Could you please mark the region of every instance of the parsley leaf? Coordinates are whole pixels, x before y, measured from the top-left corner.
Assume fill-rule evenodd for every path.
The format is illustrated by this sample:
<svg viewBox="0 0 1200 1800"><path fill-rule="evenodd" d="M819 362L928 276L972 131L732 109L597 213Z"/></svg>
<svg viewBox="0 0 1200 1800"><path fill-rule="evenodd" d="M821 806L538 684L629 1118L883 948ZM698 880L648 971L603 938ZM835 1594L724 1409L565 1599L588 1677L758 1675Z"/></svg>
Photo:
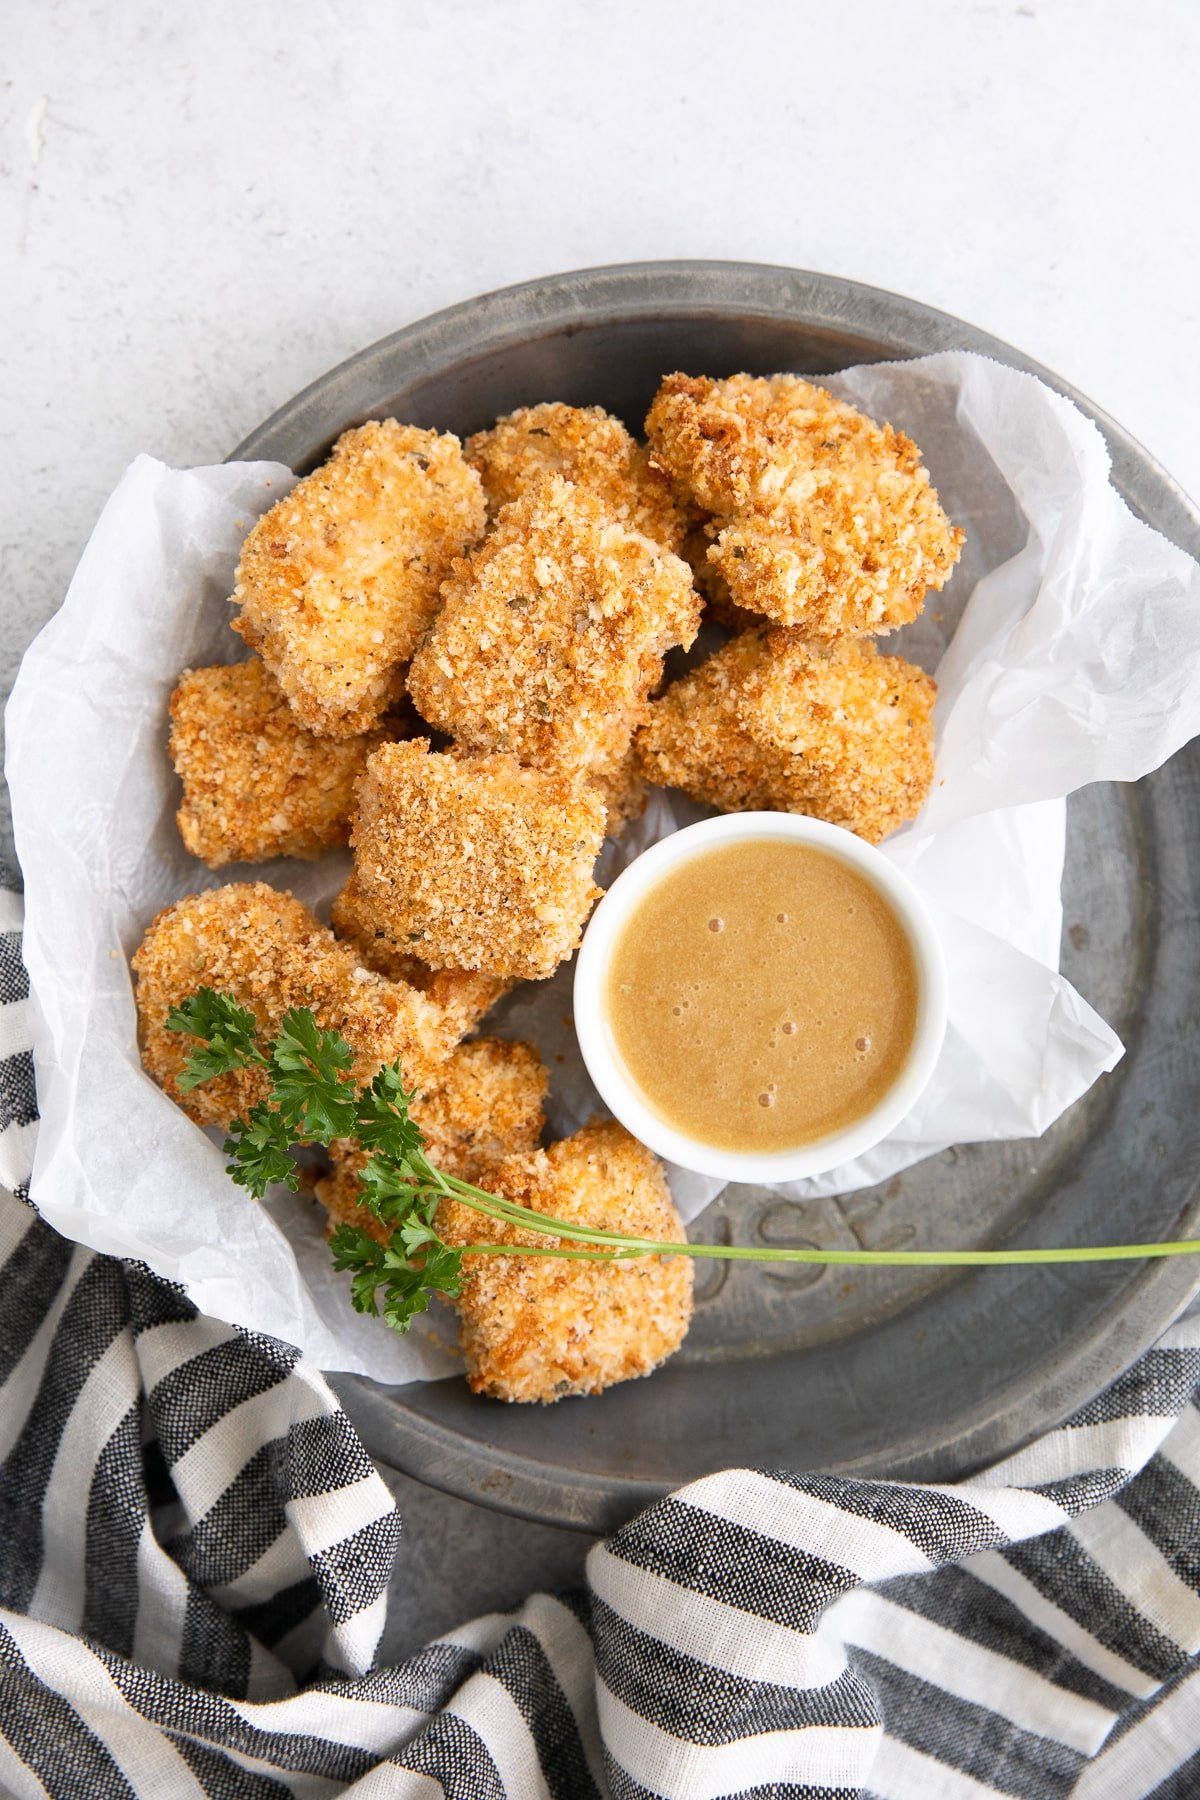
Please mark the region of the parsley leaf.
<svg viewBox="0 0 1200 1800"><path fill-rule="evenodd" d="M382 1315L389 1328L404 1333L414 1317L427 1309L429 1292L437 1291L453 1297L461 1288L461 1253L436 1240L427 1246L419 1263L397 1239L402 1235L397 1232L386 1247L361 1228L342 1223L329 1241L336 1268L351 1272L352 1301L357 1311Z"/></svg>
<svg viewBox="0 0 1200 1800"><path fill-rule="evenodd" d="M411 1173L420 1175L424 1170L411 1166L423 1149L424 1138L409 1114L409 1105L416 1092L405 1090L400 1064L396 1062L382 1067L369 1085L359 1094L354 1129L355 1134L362 1147L380 1149Z"/></svg>
<svg viewBox="0 0 1200 1800"><path fill-rule="evenodd" d="M260 1200L269 1184L282 1182L295 1192L299 1185L299 1170L290 1153L293 1137L287 1119L267 1105L261 1104L250 1109L246 1118L233 1121L223 1147L225 1154L231 1158L226 1171L237 1184L245 1187Z"/></svg>
<svg viewBox="0 0 1200 1800"><path fill-rule="evenodd" d="M165 1021L167 1029L190 1034L202 1040L201 1047L193 1050L178 1080L179 1089L185 1093L213 1077L265 1060L257 1042L257 1023L254 1013L239 1005L230 995L222 995L207 987L202 987L186 1001L170 1010Z"/></svg>
<svg viewBox="0 0 1200 1800"><path fill-rule="evenodd" d="M414 1208L420 1205L424 1191L404 1166L385 1153L377 1151L365 1164L360 1174L362 1193L360 1202L385 1224L398 1225L407 1220ZM432 1196L431 1205L436 1205L436 1196Z"/></svg>
<svg viewBox="0 0 1200 1800"><path fill-rule="evenodd" d="M336 1031L320 1029L310 1009L297 1007L287 1012L270 1052L270 1065L274 1077L270 1102L303 1140L324 1143L347 1135L354 1129L357 1095L350 1074L353 1052Z"/></svg>
<svg viewBox="0 0 1200 1800"><path fill-rule="evenodd" d="M439 1241L427 1248L420 1267L427 1290L440 1292L451 1298L457 1297L461 1292L462 1278L462 1254L460 1250L446 1245Z"/></svg>

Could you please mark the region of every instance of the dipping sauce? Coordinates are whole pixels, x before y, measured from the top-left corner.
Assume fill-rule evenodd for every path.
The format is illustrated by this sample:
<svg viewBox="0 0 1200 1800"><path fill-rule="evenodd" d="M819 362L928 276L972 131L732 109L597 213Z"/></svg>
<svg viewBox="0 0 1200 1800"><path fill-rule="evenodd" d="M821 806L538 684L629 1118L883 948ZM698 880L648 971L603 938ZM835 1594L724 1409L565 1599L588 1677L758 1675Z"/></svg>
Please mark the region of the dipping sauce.
<svg viewBox="0 0 1200 1800"><path fill-rule="evenodd" d="M918 979L909 940L891 905L867 878L829 852L785 839L761 838L701 852L665 874L641 899L610 951L604 991L605 1023L617 1055L648 1106L673 1129L714 1148L765 1153L804 1145L850 1125L872 1110L899 1076L911 1048L917 1019Z"/></svg>

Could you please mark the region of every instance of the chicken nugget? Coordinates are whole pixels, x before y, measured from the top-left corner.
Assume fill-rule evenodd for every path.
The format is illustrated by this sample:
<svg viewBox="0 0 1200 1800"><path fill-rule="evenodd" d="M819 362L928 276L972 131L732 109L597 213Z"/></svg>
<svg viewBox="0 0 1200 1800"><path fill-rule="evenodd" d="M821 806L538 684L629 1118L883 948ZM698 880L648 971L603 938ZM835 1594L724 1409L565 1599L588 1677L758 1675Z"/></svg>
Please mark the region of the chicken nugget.
<svg viewBox="0 0 1200 1800"><path fill-rule="evenodd" d="M937 686L922 670L898 657L884 657L868 639L814 640L795 630L764 628L744 633L669 688L653 705L636 743L639 763L648 780L683 789L697 800L728 810L782 810L806 814L846 827L873 844L917 815L929 792L934 772L932 710Z"/></svg>
<svg viewBox="0 0 1200 1800"><path fill-rule="evenodd" d="M470 970L430 969L386 932L377 911L364 898L353 872L332 905L331 922L336 935L353 943L366 966L390 978L406 982L428 996L443 1013L451 1016L460 1039L473 1030L490 1008L511 989L512 982Z"/></svg>
<svg viewBox="0 0 1200 1800"><path fill-rule="evenodd" d="M426 1155L443 1172L476 1185L486 1169L510 1154L535 1150L544 1124L543 1102L549 1079L538 1052L528 1044L480 1038L455 1050L437 1072L437 1078L413 1095L409 1114L424 1135ZM361 1206L361 1172L369 1153L355 1143L343 1140L330 1146L331 1174L316 1181L316 1195L330 1215L331 1223L346 1222L361 1226L386 1244L391 1230ZM490 1222L475 1214L479 1227L490 1231Z"/></svg>
<svg viewBox="0 0 1200 1800"><path fill-rule="evenodd" d="M404 666L437 608L439 586L454 559L482 531L486 507L479 477L464 463L458 438L388 421L369 423L341 435L328 461L298 484L257 522L243 544L233 601L242 611L232 627L263 657L304 726L321 736L351 737L368 730L403 691Z"/></svg>
<svg viewBox="0 0 1200 1800"><path fill-rule="evenodd" d="M556 770L614 770L625 755L647 694L661 678L663 654L674 645L691 645L699 626L700 603L683 560L609 518L597 497L552 474L539 477L520 498L503 508L492 531L472 557L458 561L442 589L444 605L409 670L409 691L420 714L470 750L508 752L528 766Z"/></svg>
<svg viewBox="0 0 1200 1800"><path fill-rule="evenodd" d="M273 676L256 657L245 662L185 671L171 697L169 751L185 793L176 818L186 849L213 869L238 861L256 862L283 856L309 859L348 839L355 787L370 752L397 731L382 728L358 737L337 740L315 736L301 725Z"/></svg>
<svg viewBox="0 0 1200 1800"><path fill-rule="evenodd" d="M604 831L605 806L596 791L562 776L524 769L509 755L469 757L429 752L427 739L382 745L370 758L359 789L359 806L352 832L359 912L368 933L377 921L386 937L435 969L469 969L505 980L547 977L577 946L586 917L600 893L591 876Z"/></svg>
<svg viewBox="0 0 1200 1800"><path fill-rule="evenodd" d="M759 379L739 374L722 381L676 374L665 377L646 420L653 458L712 519L708 559L726 582L735 605L823 637L891 631L917 617L928 589L941 589L959 556L964 534L948 523L913 441L887 424L881 426L821 388L787 373Z"/></svg>
<svg viewBox="0 0 1200 1800"><path fill-rule="evenodd" d="M633 439L622 422L599 407L580 408L560 403L547 403L514 411L466 441L465 457L481 477L491 514L519 498L538 477L554 472L599 499L609 517L666 549L680 554L687 525L666 474L652 464L648 452Z"/></svg>
<svg viewBox="0 0 1200 1800"><path fill-rule="evenodd" d="M466 1257L463 1290L456 1304L471 1390L508 1401L550 1403L568 1394L593 1394L618 1382L646 1375L677 1350L686 1334L693 1310L693 1271L688 1257L650 1256L592 1262L545 1257ZM685 1235L658 1159L615 1121L597 1121L549 1148L506 1157L486 1173L479 1184L515 1202L568 1222L621 1231L660 1242L684 1242ZM442 1201L436 1223L446 1241L460 1246L479 1241L536 1246L560 1241L485 1218L462 1204Z"/></svg>
<svg viewBox="0 0 1200 1800"><path fill-rule="evenodd" d="M269 1072L257 1067L230 1072L183 1093L177 1083L196 1042L188 1034L167 1029L167 1013L204 987L229 994L254 1013L265 1041L276 1036L285 1013L294 1006L309 1006L321 1028L339 1031L353 1053L352 1075L359 1084L369 1082L383 1064L399 1059L409 1084L431 1081L457 1041L455 1021L422 992L364 969L354 948L338 941L300 901L263 883L229 885L186 897L158 913L133 959L143 1065L154 1080L197 1124L226 1126L267 1097L271 1083Z"/></svg>

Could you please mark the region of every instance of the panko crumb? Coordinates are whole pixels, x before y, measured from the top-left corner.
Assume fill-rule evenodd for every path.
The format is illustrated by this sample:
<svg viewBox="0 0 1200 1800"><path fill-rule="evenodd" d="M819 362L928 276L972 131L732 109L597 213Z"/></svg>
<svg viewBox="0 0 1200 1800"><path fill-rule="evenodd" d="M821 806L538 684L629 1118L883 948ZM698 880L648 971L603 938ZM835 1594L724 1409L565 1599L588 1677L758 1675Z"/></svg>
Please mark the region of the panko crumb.
<svg viewBox="0 0 1200 1800"><path fill-rule="evenodd" d="M320 1028L338 1030L353 1051L353 1079L368 1083L383 1064L399 1059L409 1082L431 1082L457 1041L455 1021L422 992L364 969L355 949L338 941L299 900L264 883L227 885L182 899L157 914L133 959L143 1067L197 1124L225 1126L267 1097L271 1076L258 1067L221 1075L185 1093L177 1081L196 1042L185 1033L167 1030L167 1013L205 986L230 995L254 1013L263 1038L276 1036L284 1015L293 1005L310 1007Z"/></svg>
<svg viewBox="0 0 1200 1800"><path fill-rule="evenodd" d="M298 484L257 522L244 541L233 600L242 610L233 627L270 667L302 724L321 736L351 737L370 729L403 692L404 667L437 608L439 587L451 564L482 532L486 509L479 477L465 464L458 438L388 421L367 423L340 436L328 461Z"/></svg>
<svg viewBox="0 0 1200 1800"><path fill-rule="evenodd" d="M640 766L648 780L684 790L697 800L727 810L781 810L807 814L847 828L874 844L917 815L930 790L934 773L932 712L937 685L919 668L897 657L882 656L871 641L849 638L830 643L780 628L761 628L738 637L667 690L653 705L636 744Z"/></svg>
<svg viewBox="0 0 1200 1800"><path fill-rule="evenodd" d="M599 499L608 517L649 538L664 549L679 553L687 529L683 514L665 474L653 465L645 448L637 444L620 420L598 407L580 408L561 403L547 403L517 410L497 420L494 426L471 437L465 445L466 460L480 474L491 514L522 496L539 476L555 473Z"/></svg>
<svg viewBox="0 0 1200 1800"><path fill-rule="evenodd" d="M693 1272L687 1257L643 1257L597 1262L540 1257L488 1257L465 1258L463 1291L457 1305L470 1389L509 1402L553 1402L566 1395L595 1394L618 1382L648 1375L681 1346L693 1311ZM666 1242L684 1242L686 1237L657 1158L615 1121L598 1121L547 1149L509 1156L484 1173L480 1185L519 1204L562 1219ZM459 1246L482 1240L526 1245L553 1244L559 1241L484 1218L460 1204L442 1201L436 1218L445 1241Z"/></svg>
<svg viewBox="0 0 1200 1800"><path fill-rule="evenodd" d="M732 602L750 611L823 637L891 631L918 616L928 589L941 589L960 554L964 533L948 523L913 441L887 424L881 426L825 390L788 373L758 379L743 374L720 380L676 374L665 377L645 422L653 457L697 506L713 514L708 559L726 581Z"/></svg>
<svg viewBox="0 0 1200 1800"><path fill-rule="evenodd" d="M367 933L378 923L384 935L434 969L467 969L509 980L547 977L577 946L589 911L600 893L591 875L604 833L605 807L595 790L561 776L523 768L509 755L469 757L429 752L427 739L384 745L368 760L352 834L360 912Z"/></svg>
<svg viewBox="0 0 1200 1800"><path fill-rule="evenodd" d="M451 1016L460 1039L473 1031L487 1012L511 989L512 982L471 970L429 968L386 932L375 910L365 900L353 873L332 904L331 923L337 936L353 943L366 966L394 980L404 981L428 996L443 1013Z"/></svg>
<svg viewBox="0 0 1200 1800"><path fill-rule="evenodd" d="M214 869L239 861L256 862L283 856L311 859L332 846L348 841L355 786L370 752L389 737L401 735L400 725L341 740L317 737L301 725L275 679L256 657L242 663L186 670L171 696L169 752L183 786L183 802L177 813L178 830L188 851Z"/></svg>
<svg viewBox="0 0 1200 1800"><path fill-rule="evenodd" d="M443 1172L476 1185L486 1170L507 1155L535 1150L544 1125L543 1103L549 1080L538 1051L528 1044L479 1037L455 1050L440 1068L436 1080L417 1091L410 1103L410 1116L424 1134L426 1155ZM333 1223L355 1223L386 1244L391 1231L360 1205L361 1189L360 1173L369 1153L347 1139L330 1145L331 1174L316 1181L315 1191ZM478 1225L490 1231L490 1222L475 1214Z"/></svg>
<svg viewBox="0 0 1200 1800"><path fill-rule="evenodd" d="M599 499L554 474L538 477L520 498L503 508L493 529L471 557L457 561L442 589L443 606L409 670L409 690L419 714L470 750L508 752L527 766L563 771L615 769L626 753L647 695L661 678L663 655L675 645L690 646L699 627L700 603L685 562L609 517Z"/></svg>

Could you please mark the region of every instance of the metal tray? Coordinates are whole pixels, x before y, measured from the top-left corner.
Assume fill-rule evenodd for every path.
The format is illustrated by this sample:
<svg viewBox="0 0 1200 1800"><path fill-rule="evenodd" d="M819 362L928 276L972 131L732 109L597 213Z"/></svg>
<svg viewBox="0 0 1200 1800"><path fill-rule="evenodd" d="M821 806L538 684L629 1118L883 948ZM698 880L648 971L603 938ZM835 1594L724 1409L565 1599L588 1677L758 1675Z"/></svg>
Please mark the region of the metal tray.
<svg viewBox="0 0 1200 1800"><path fill-rule="evenodd" d="M541 1410L474 1399L459 1380L388 1389L352 1376L334 1382L375 1457L448 1492L525 1516L599 1532L662 1493L706 1472L735 1463L952 1480L1015 1448L1101 1391L1154 1339L1200 1286L1200 1260L957 1272L709 1266L700 1277L696 1320L683 1352L652 1379ZM1200 758L1194 746L1137 786L1087 788L1069 804L1063 969L1129 1046L1123 1062L1039 1141L952 1150L867 1193L802 1205L748 1188L730 1189L696 1227L707 1238L870 1247L1134 1241L1189 1235L1200 1221L1200 930ZM465 435L515 406L549 398L608 406L637 430L661 374L669 369L827 372L854 363L965 347L1036 373L1095 418L1112 449L1114 482L1135 511L1194 554L1200 553L1200 514L1134 440L1051 373L973 327L896 295L815 274L757 265L670 262L574 272L483 296L397 332L325 375L264 423L233 454L311 468L345 426L383 414Z"/></svg>

